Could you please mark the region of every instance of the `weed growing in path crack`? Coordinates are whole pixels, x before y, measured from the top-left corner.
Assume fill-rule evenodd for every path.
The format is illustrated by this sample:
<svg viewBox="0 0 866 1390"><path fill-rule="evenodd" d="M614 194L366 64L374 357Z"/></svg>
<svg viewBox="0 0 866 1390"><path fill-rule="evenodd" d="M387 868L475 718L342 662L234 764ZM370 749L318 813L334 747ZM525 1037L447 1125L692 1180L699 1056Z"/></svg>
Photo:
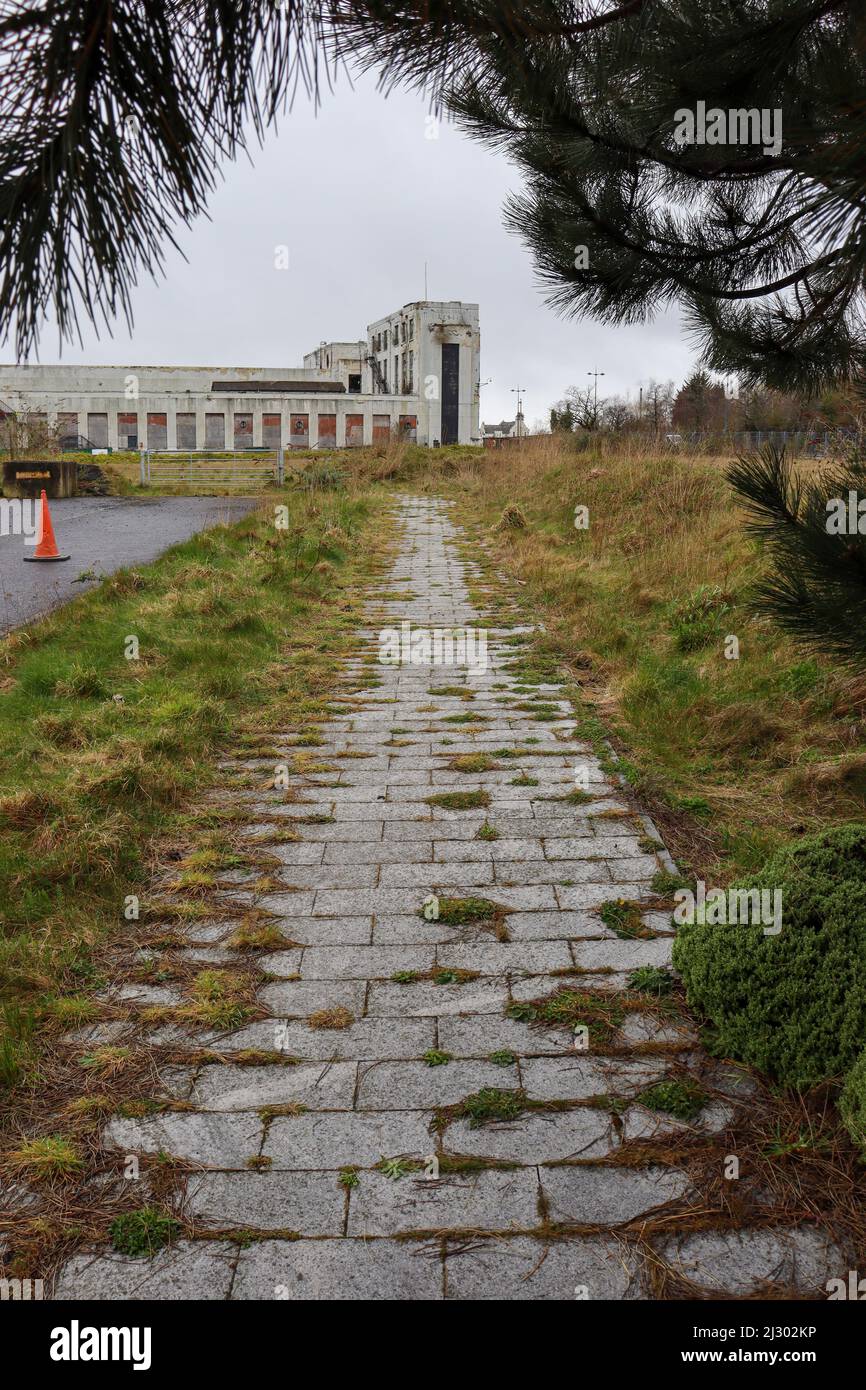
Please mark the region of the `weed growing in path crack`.
<svg viewBox="0 0 866 1390"><path fill-rule="evenodd" d="M349 1028L355 1021L352 1013L342 1005L331 1008L317 1011L309 1015L307 1021L310 1028L320 1030L343 1030Z"/></svg>
<svg viewBox="0 0 866 1390"><path fill-rule="evenodd" d="M696 1082L672 1080L660 1082L642 1091L636 1099L647 1108L657 1112L665 1113L684 1121L690 1121L696 1118L710 1098Z"/></svg>
<svg viewBox="0 0 866 1390"><path fill-rule="evenodd" d="M615 899L602 904L598 910L601 921L622 939L647 939L656 937L656 933L642 921L640 904L624 899Z"/></svg>
<svg viewBox="0 0 866 1390"><path fill-rule="evenodd" d="M445 1065L452 1060L452 1055L446 1052L435 1049L431 1049L423 1054L423 1059L429 1067L435 1067Z"/></svg>
<svg viewBox="0 0 866 1390"><path fill-rule="evenodd" d="M180 1224L175 1218L149 1205L135 1211L122 1213L109 1225L109 1235L112 1248L121 1254L133 1257L150 1257L177 1236L181 1229Z"/></svg>
<svg viewBox="0 0 866 1390"><path fill-rule="evenodd" d="M444 809L455 810L465 810L488 807L490 803L490 797L488 792L479 791L455 792L448 792L434 795L426 799L426 804Z"/></svg>

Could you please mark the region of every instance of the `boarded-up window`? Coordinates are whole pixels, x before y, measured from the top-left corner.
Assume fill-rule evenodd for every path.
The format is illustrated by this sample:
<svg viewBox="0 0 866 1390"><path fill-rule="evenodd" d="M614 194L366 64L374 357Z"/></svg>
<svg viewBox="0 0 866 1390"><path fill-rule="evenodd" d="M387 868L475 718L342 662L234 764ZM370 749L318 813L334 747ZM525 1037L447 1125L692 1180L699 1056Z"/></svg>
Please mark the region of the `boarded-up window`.
<svg viewBox="0 0 866 1390"><path fill-rule="evenodd" d="M388 443L390 439L390 416L386 414L374 414L372 422L372 440L374 444L381 443Z"/></svg>
<svg viewBox="0 0 866 1390"><path fill-rule="evenodd" d="M400 437L405 440L414 443L417 439L417 416L413 415L400 415L399 420L399 427Z"/></svg>
<svg viewBox="0 0 866 1390"><path fill-rule="evenodd" d="M58 412L57 421L58 434L62 444L64 440L77 440L78 432L78 414L75 412Z"/></svg>
<svg viewBox="0 0 866 1390"><path fill-rule="evenodd" d="M108 448L108 413L87 413L87 437L93 447Z"/></svg>
<svg viewBox="0 0 866 1390"><path fill-rule="evenodd" d="M147 416L147 449L159 451L167 449L167 414L162 412L149 412Z"/></svg>
<svg viewBox="0 0 866 1390"><path fill-rule="evenodd" d="M119 412L117 418L118 448L123 449L134 449L138 447L138 417L136 412Z"/></svg>
<svg viewBox="0 0 866 1390"><path fill-rule="evenodd" d="M293 413L290 417L290 446L294 448L307 448L309 444L309 414ZM321 433L321 419L326 418L335 419L335 417L325 417L319 416Z"/></svg>
<svg viewBox="0 0 866 1390"><path fill-rule="evenodd" d="M270 449L277 449L282 445L281 416L277 413L264 413L263 417L262 438L264 447Z"/></svg>
<svg viewBox="0 0 866 1390"><path fill-rule="evenodd" d="M319 449L337 449L337 415L319 415Z"/></svg>
<svg viewBox="0 0 866 1390"><path fill-rule="evenodd" d="M253 445L253 417L251 413L244 413L236 412L234 416L234 449L239 450L251 449Z"/></svg>
<svg viewBox="0 0 866 1390"><path fill-rule="evenodd" d="M346 438L345 442L348 447L360 447L363 443L363 414L347 414L345 418Z"/></svg>
<svg viewBox="0 0 866 1390"><path fill-rule="evenodd" d="M205 420L205 448L209 450L221 450L225 448L225 415L221 413L206 413Z"/></svg>
<svg viewBox="0 0 866 1390"><path fill-rule="evenodd" d="M196 435L196 417L194 412L177 412L176 417L176 430L177 448L195 450L197 446Z"/></svg>

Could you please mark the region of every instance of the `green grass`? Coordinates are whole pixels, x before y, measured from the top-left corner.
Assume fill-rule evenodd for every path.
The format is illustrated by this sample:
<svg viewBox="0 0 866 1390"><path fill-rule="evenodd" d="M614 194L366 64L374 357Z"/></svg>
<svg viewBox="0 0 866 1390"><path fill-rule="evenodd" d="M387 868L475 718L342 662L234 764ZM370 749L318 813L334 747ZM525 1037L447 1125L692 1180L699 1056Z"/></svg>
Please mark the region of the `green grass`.
<svg viewBox="0 0 866 1390"><path fill-rule="evenodd" d="M487 807L490 803L490 795L486 792L477 790L464 792L450 792L433 795L426 799L426 804L444 809L463 810Z"/></svg>
<svg viewBox="0 0 866 1390"><path fill-rule="evenodd" d="M112 1248L122 1254L134 1257L150 1257L176 1237L181 1228L176 1219L150 1206L146 1206L138 1210L122 1214L111 1223L109 1232Z"/></svg>
<svg viewBox="0 0 866 1390"><path fill-rule="evenodd" d="M638 1098L641 1104L654 1111L669 1114L684 1121L690 1121L696 1118L708 1101L709 1097L695 1082L663 1081L652 1086L641 1092Z"/></svg>
<svg viewBox="0 0 866 1390"><path fill-rule="evenodd" d="M486 898L469 896L465 898L440 897L438 921L443 924L456 926L491 920L502 914L503 909L496 903Z"/></svg>
<svg viewBox="0 0 866 1390"><path fill-rule="evenodd" d="M538 439L516 454L448 464L431 459L424 489L456 500L455 516L468 529L469 543L483 536L482 568L519 575L526 614L544 622L544 633L516 638L510 672L515 685L562 681L563 666L578 666L593 703L604 710L603 729L626 764L621 768L664 833L665 844L688 875L723 884L759 869L773 850L803 834L866 817L866 701L862 677L821 654L805 656L791 637L752 612L748 597L768 565L760 547L745 529L743 513L723 476L730 459L668 455L627 438L591 441L583 453L568 439ZM518 506L528 522L522 529L494 529L506 506ZM593 525L577 532L571 523L576 502L589 506ZM730 660L729 635L738 637L738 650ZM803 461L800 470L809 477L818 465Z"/></svg>
<svg viewBox="0 0 866 1390"><path fill-rule="evenodd" d="M655 933L642 922L640 905L625 899L609 900L599 907L599 915L603 923L619 937L623 939L646 938L652 937Z"/></svg>
<svg viewBox="0 0 866 1390"><path fill-rule="evenodd" d="M503 1090L488 1087L466 1097L455 1107L453 1112L457 1117L468 1119L470 1128L475 1128L491 1123L511 1120L519 1117L526 1107L526 1094L521 1090Z"/></svg>
<svg viewBox="0 0 866 1390"><path fill-rule="evenodd" d="M99 987L93 956L112 932L122 932L130 894L144 900L153 847L164 839L200 834L201 818L188 814L192 798L223 780L215 767L223 749L236 748L238 737L300 722L308 729L299 742L310 742L330 676L351 640L352 610L373 551L382 545L380 502L364 493L323 497L288 496L292 527L277 532L269 507L229 527L219 526L173 548L152 565L119 572L39 622L15 631L0 644L0 738L4 750L0 789L0 1084L14 1085L33 1062L43 1030L83 1022L91 992ZM128 661L124 655L127 635L138 637L140 660ZM178 918L193 917L200 906L191 899L176 904ZM207 829L220 825L215 812Z"/></svg>

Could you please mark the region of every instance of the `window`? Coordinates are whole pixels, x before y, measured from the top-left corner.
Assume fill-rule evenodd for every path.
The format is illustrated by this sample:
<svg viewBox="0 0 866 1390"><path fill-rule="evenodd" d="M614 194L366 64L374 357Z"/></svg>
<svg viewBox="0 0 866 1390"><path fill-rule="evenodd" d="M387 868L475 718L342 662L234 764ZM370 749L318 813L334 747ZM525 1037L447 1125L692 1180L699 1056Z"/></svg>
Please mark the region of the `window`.
<svg viewBox="0 0 866 1390"><path fill-rule="evenodd" d="M184 449L195 450L197 446L196 435L196 417L194 412L176 412L176 443L178 449Z"/></svg>
<svg viewBox="0 0 866 1390"><path fill-rule="evenodd" d="M383 333L383 346L386 351L388 347L388 330L386 329Z"/></svg>
<svg viewBox="0 0 866 1390"><path fill-rule="evenodd" d="M297 448L306 448L309 444L309 415L305 413L291 413L290 418L290 447ZM336 418L334 417L319 417L320 419L325 418Z"/></svg>
<svg viewBox="0 0 866 1390"><path fill-rule="evenodd" d="M119 412L117 418L118 445L119 449L134 449L138 447L138 418L136 412Z"/></svg>
<svg viewBox="0 0 866 1390"><path fill-rule="evenodd" d="M263 413L262 422L262 444L265 449L279 449L282 443L281 416L277 413Z"/></svg>
<svg viewBox="0 0 866 1390"><path fill-rule="evenodd" d="M414 336L414 320L409 320L409 340L411 341Z"/></svg>
<svg viewBox="0 0 866 1390"><path fill-rule="evenodd" d="M414 391L414 352L410 349L408 353L408 388L410 392Z"/></svg>
<svg viewBox="0 0 866 1390"><path fill-rule="evenodd" d="M221 413L206 413L205 420L205 450L216 449L221 450L225 448L225 415Z"/></svg>
<svg viewBox="0 0 866 1390"><path fill-rule="evenodd" d="M87 437L93 447L108 448L108 417L107 413L94 412L87 415Z"/></svg>
<svg viewBox="0 0 866 1390"><path fill-rule="evenodd" d="M319 413L318 418L318 447L336 448L336 414L328 413Z"/></svg>
<svg viewBox="0 0 866 1390"><path fill-rule="evenodd" d="M350 373L348 376L348 391L351 393L360 393L362 389L362 379L360 373Z"/></svg>
<svg viewBox="0 0 866 1390"><path fill-rule="evenodd" d="M157 451L167 449L167 414L163 412L149 412L147 416L147 449Z"/></svg>

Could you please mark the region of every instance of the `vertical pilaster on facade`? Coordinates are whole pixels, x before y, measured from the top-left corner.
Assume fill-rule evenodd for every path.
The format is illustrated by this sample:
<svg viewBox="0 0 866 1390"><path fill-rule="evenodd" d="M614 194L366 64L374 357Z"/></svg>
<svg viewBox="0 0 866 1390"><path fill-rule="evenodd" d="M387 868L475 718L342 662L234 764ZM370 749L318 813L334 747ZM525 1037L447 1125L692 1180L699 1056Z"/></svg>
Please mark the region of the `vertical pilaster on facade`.
<svg viewBox="0 0 866 1390"><path fill-rule="evenodd" d="M165 402L166 406L166 448L170 451L176 451L178 447L177 440L177 402L173 402L169 399Z"/></svg>
<svg viewBox="0 0 866 1390"><path fill-rule="evenodd" d="M363 441L365 446L371 444L373 440L373 424L374 404L371 400L363 403L360 413L363 413ZM391 412L392 403L389 403L381 408L381 413Z"/></svg>
<svg viewBox="0 0 866 1390"><path fill-rule="evenodd" d="M118 403L107 400L107 436L109 449L115 450L119 448L118 429Z"/></svg>

